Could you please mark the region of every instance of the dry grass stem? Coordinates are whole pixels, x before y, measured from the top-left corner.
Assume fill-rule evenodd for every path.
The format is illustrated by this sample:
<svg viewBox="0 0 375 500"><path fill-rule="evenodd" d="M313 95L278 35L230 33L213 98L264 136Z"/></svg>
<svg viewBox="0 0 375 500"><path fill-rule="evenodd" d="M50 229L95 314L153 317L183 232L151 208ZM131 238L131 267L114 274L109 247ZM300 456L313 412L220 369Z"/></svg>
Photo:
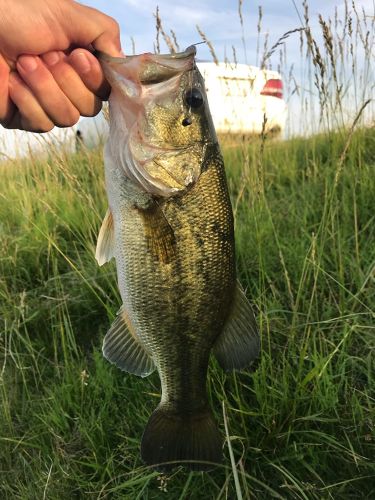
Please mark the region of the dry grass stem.
<svg viewBox="0 0 375 500"><path fill-rule="evenodd" d="M335 176L335 186L337 185L344 163L346 159L355 129L366 107L371 103L371 99L368 99L361 107L357 115L354 120L349 132L345 145L338 161L337 168Z"/></svg>
<svg viewBox="0 0 375 500"><path fill-rule="evenodd" d="M197 24L196 27L196 28L203 41L204 42L208 45L211 55L215 64L219 64L219 61L216 55L214 48L212 44L208 39L205 34L200 28Z"/></svg>
<svg viewBox="0 0 375 500"><path fill-rule="evenodd" d="M159 7L157 7L154 16L156 20L156 28L157 32L156 37L157 49L157 53L160 53L160 34L161 34L171 54L177 53L178 49L174 42L163 29L161 18L159 12ZM172 38L175 39L175 37Z"/></svg>
<svg viewBox="0 0 375 500"><path fill-rule="evenodd" d="M268 52L264 54L261 64L261 68L265 67L266 61L273 55L277 48L283 44L288 39L290 35L295 33L299 33L305 30L305 28L297 28L292 30L291 30L283 34L271 48Z"/></svg>

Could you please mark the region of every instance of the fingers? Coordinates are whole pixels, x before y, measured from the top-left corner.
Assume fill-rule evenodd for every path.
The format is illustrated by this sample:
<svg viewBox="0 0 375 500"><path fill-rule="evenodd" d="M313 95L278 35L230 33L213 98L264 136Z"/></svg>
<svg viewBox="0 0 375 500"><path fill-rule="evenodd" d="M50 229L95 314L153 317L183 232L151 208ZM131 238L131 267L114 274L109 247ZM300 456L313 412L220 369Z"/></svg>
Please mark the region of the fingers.
<svg viewBox="0 0 375 500"><path fill-rule="evenodd" d="M52 75L59 88L78 111L81 116L94 116L101 110L102 104L101 99L106 98L108 94L107 84L104 80L99 64L95 58L87 51L80 49L78 59L81 64L80 58L84 59L86 66L77 64L74 66L71 61L71 55L67 56L61 52L51 52L42 56L42 60Z"/></svg>
<svg viewBox="0 0 375 500"><path fill-rule="evenodd" d="M76 71L79 75L82 81L89 90L103 100L107 100L110 93L110 87L107 81L106 81L100 64L96 57L88 51L83 49L76 49L72 51L67 60L69 63Z"/></svg>
<svg viewBox="0 0 375 500"><path fill-rule="evenodd" d="M10 97L18 111L14 117L7 126L11 128L21 128L32 131L48 131L55 125L62 127L68 127L74 125L79 120L80 116L94 116L99 112L102 106L102 99L107 98L109 93L109 87L104 78L99 62L91 53L83 49L77 49L67 56L61 51L48 52L41 57L26 55L20 56L17 61L17 69L21 78L16 73L12 74Z"/></svg>
<svg viewBox="0 0 375 500"><path fill-rule="evenodd" d="M17 59L17 69L22 79L32 92L35 100L54 124L61 127L66 127L74 125L78 120L80 116L79 112L60 88L50 72L38 56L22 55ZM22 115L23 111L14 101Z"/></svg>
<svg viewBox="0 0 375 500"><path fill-rule="evenodd" d="M31 131L45 132L51 130L53 126L66 127L74 125L79 120L80 116L94 116L101 110L102 100L108 98L110 88L104 77L101 67L98 61L91 53L84 49L76 49L71 54L67 55L60 51L49 52L40 57L36 56L24 55L18 58L16 67L19 73L12 72L8 81L9 66L3 69L0 60L0 123L9 128L19 128ZM6 77L2 78L2 72L6 73Z"/></svg>
<svg viewBox="0 0 375 500"><path fill-rule="evenodd" d="M22 80L17 73L14 72L10 74L9 81L9 97L18 109L10 121L6 124L6 128L15 128L29 131L40 132L45 132L49 131L53 128L54 124L49 118L38 102L29 88Z"/></svg>
<svg viewBox="0 0 375 500"><path fill-rule="evenodd" d="M62 51L45 52L40 48L45 43L47 51L53 34L56 48L66 49L73 46L92 47L113 56L121 56L119 27L116 21L95 9L68 0L59 4L59 9L51 9L48 26L55 29L47 31L50 37L47 41L40 30L36 35L38 49L32 48L30 53L43 55L18 55L20 50L11 58L15 67L10 70L9 64L0 57L0 124L10 128L20 128L32 131L48 131L55 125L62 127L74 125L81 116L93 116L101 110L101 101L108 98L110 88L104 77L100 64L90 52L84 49L75 49L67 56ZM33 44L27 43L28 50Z"/></svg>

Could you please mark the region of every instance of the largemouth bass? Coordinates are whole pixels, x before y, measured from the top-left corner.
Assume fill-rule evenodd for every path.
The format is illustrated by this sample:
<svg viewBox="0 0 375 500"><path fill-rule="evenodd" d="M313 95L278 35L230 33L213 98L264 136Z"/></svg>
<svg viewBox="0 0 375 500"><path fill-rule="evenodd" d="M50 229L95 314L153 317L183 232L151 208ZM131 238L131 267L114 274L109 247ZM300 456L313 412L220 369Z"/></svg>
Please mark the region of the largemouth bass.
<svg viewBox="0 0 375 500"><path fill-rule="evenodd" d="M110 99L110 131L104 154L106 183L109 207L98 237L96 257L100 266L115 256L117 266L118 282L123 304L112 326L104 338L103 355L122 370L144 377L157 369L161 382L161 401L149 420L144 432L141 445L141 456L146 463L164 471L182 463L195 470L203 470L221 461L222 441L208 403L206 388L207 371L211 350L225 370L242 369L257 357L259 350L259 338L252 310L241 287L236 281L233 218L222 158L209 110L203 80L195 64L195 47L190 47L183 52L172 55L145 54L123 58L113 58L100 54L99 59L112 89Z"/></svg>

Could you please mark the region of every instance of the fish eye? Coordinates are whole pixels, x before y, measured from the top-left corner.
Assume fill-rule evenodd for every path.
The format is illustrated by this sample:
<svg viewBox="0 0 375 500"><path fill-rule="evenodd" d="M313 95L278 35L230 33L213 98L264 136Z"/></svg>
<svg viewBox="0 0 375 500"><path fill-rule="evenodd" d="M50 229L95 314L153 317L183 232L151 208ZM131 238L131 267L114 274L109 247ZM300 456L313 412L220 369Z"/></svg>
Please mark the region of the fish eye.
<svg viewBox="0 0 375 500"><path fill-rule="evenodd" d="M185 101L188 106L193 109L197 109L201 107L202 106L204 101L201 92L196 88L192 88L185 93Z"/></svg>
<svg viewBox="0 0 375 500"><path fill-rule="evenodd" d="M182 121L182 125L185 127L191 125L192 123L192 121L190 117L185 117Z"/></svg>

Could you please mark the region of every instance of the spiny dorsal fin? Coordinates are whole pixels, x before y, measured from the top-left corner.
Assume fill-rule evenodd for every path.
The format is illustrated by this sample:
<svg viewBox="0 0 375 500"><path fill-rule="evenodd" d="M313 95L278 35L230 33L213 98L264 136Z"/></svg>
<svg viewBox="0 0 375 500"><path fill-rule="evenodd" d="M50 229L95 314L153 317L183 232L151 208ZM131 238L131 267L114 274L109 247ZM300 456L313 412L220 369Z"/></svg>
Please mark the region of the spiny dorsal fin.
<svg viewBox="0 0 375 500"><path fill-rule="evenodd" d="M101 266L110 260L114 255L114 226L112 212L108 209L105 216L101 227L99 233L98 237L95 257L100 267Z"/></svg>
<svg viewBox="0 0 375 500"><path fill-rule="evenodd" d="M140 209L143 219L145 232L145 236L149 250L156 260L166 264L174 260L176 256L176 241L173 229L169 223L161 207L155 202L149 209Z"/></svg>
<svg viewBox="0 0 375 500"><path fill-rule="evenodd" d="M122 306L115 320L106 335L103 342L103 354L106 359L122 370L142 377L146 377L154 371L155 367L153 360L137 337L133 327L124 308Z"/></svg>
<svg viewBox="0 0 375 500"><path fill-rule="evenodd" d="M247 299L243 289L238 281L236 288L231 312L229 316L222 332L216 341L213 347L213 352L219 363L223 369L228 371L234 369L239 370L245 368L258 357L260 348L260 341L259 334L253 312L250 304Z"/></svg>

